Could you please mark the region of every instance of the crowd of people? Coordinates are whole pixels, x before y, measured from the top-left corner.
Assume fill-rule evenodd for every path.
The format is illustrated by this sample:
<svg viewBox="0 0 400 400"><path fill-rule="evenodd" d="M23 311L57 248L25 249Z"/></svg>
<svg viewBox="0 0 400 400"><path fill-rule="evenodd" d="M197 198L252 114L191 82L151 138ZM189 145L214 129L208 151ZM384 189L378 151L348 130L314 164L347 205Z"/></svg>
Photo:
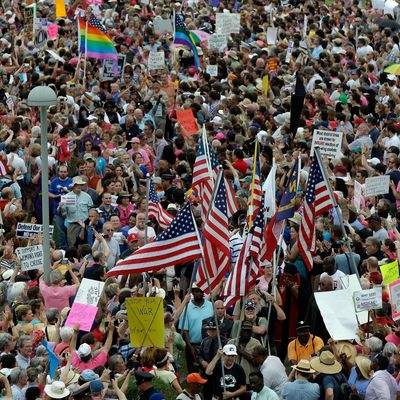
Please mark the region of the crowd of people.
<svg viewBox="0 0 400 400"><path fill-rule="evenodd" d="M336 399L395 400L400 389L400 330L392 316L392 304L379 267L400 259L400 120L399 49L400 8L394 1L256 1L151 0L143 1L100 0L65 2L67 17L56 18L57 1L39 0L32 11L31 2L2 1L0 9L0 149L1 235L0 258L0 397L18 400L55 399L156 399L205 400L237 399L268 400ZM203 126L210 146L236 196L238 211L229 219L231 267L211 293L203 291L192 278L195 262L174 265L151 274L107 277L107 272L166 229L157 218L147 219L147 179L151 180L156 199L170 220L190 201L200 233L204 225L201 194L192 189L194 168ZM224 304L223 287L239 256L247 233L247 214L251 202L256 142L259 148L261 186L275 165L276 205L280 200L296 160L301 159L301 173L294 204L296 213L288 220L274 262L263 262L256 285L232 307ZM315 220L316 241L310 270L298 249L303 205L311 163L311 143L316 129L341 134L339 157L323 161L341 212L331 210ZM16 230L19 223L43 223L39 110L28 104L28 93L41 84L50 87L57 94L57 104L48 108L48 148L50 221L54 227L49 254L51 269L48 282L42 268L24 270L15 250L43 243L43 236L21 237ZM362 290L382 286L382 308L370 311L368 319L348 342L330 336L314 293L346 290L345 277L357 274ZM132 347L125 300L130 297L155 296L163 298L165 347ZM77 17L89 20L92 15L103 25L122 61L113 78L104 75L103 62L79 53ZM91 332L64 325L83 278L105 282ZM192 49L175 44L173 31L158 32L160 19L174 18L177 13L188 30L195 35L199 67ZM240 32L228 34L218 49L208 45L212 38L221 39L225 32L216 32L216 14L240 14ZM388 193L372 197L365 194L366 178L390 176ZM199 133L191 135L177 115L178 110L192 110ZM165 68L148 69L148 61L153 52L164 52ZM48 25L57 26L57 33L43 43L36 35ZM304 83L305 92L303 104L293 103L292 95Z"/></svg>

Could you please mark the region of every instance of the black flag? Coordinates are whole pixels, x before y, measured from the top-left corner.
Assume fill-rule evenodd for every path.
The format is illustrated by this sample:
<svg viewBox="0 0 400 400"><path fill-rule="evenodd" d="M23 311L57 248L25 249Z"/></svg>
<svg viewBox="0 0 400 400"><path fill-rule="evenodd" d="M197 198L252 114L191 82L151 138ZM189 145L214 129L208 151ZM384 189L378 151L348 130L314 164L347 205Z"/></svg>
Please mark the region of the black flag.
<svg viewBox="0 0 400 400"><path fill-rule="evenodd" d="M304 104L305 95L306 93L305 89L302 75L297 71L296 78L296 83L295 90L291 97L291 101L290 124L290 131L295 135L297 131Z"/></svg>

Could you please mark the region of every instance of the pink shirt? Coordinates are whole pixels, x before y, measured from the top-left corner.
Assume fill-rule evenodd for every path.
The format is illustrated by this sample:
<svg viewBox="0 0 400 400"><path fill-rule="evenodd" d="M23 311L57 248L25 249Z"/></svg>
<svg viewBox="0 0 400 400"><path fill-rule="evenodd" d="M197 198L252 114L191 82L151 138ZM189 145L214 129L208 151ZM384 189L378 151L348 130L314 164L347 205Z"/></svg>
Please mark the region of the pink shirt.
<svg viewBox="0 0 400 400"><path fill-rule="evenodd" d="M44 281L40 281L39 287L42 295L44 299L46 309L51 308L57 308L60 312L64 308L69 306L69 298L75 295L77 291L77 287L75 285L59 287L47 286Z"/></svg>
<svg viewBox="0 0 400 400"><path fill-rule="evenodd" d="M75 368L79 369L81 373L84 369L89 369L93 370L95 367L99 366L103 366L106 364L107 358L107 353L104 351L100 351L100 352L95 358L91 358L88 362L82 362L79 357L76 351L75 350L72 354L72 367Z"/></svg>

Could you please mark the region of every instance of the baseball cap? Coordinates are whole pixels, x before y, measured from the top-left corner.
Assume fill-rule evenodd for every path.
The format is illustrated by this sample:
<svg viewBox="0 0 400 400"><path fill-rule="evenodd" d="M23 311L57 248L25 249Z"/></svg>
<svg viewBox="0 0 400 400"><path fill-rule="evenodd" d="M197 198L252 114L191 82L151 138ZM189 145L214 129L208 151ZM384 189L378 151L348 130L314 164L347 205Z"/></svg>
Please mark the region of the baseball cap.
<svg viewBox="0 0 400 400"><path fill-rule="evenodd" d="M89 369L84 369L80 375L80 376L84 381L89 382L99 379L99 375L97 374L93 371Z"/></svg>
<svg viewBox="0 0 400 400"><path fill-rule="evenodd" d="M380 164L382 162L378 159L380 158L374 157L370 159L367 159L367 162L375 166L376 165Z"/></svg>
<svg viewBox="0 0 400 400"><path fill-rule="evenodd" d="M245 309L252 308L256 308L256 304L254 302L250 301L246 303Z"/></svg>
<svg viewBox="0 0 400 400"><path fill-rule="evenodd" d="M232 344L228 344L223 347L223 353L226 355L230 355L234 356L238 355L237 353L237 349L235 345Z"/></svg>
<svg viewBox="0 0 400 400"><path fill-rule="evenodd" d="M91 394L98 394L105 388L103 383L99 380L96 379L96 380L90 382L90 388Z"/></svg>
<svg viewBox="0 0 400 400"><path fill-rule="evenodd" d="M77 352L80 358L88 356L91 352L91 348L90 347L87 343L84 343L80 345Z"/></svg>
<svg viewBox="0 0 400 400"><path fill-rule="evenodd" d="M196 373L192 373L187 376L186 380L188 384L197 383L203 384L207 382L207 380L202 378L200 374Z"/></svg>
<svg viewBox="0 0 400 400"><path fill-rule="evenodd" d="M215 322L212 320L211 320L206 324L205 328L208 329L215 329L217 328Z"/></svg>
<svg viewBox="0 0 400 400"><path fill-rule="evenodd" d="M137 241L138 241L138 235L136 233L132 233L130 234L129 234L127 239L129 243L131 243Z"/></svg>
<svg viewBox="0 0 400 400"><path fill-rule="evenodd" d="M310 329L310 328L309 324L304 321L300 321L297 323L297 327L296 329L297 331L303 329Z"/></svg>

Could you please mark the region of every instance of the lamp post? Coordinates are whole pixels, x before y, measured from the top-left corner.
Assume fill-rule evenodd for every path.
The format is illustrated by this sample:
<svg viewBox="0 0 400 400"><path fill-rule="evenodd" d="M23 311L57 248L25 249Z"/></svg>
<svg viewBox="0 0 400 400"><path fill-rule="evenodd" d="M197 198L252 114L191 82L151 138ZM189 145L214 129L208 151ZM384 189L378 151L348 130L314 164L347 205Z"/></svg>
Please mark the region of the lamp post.
<svg viewBox="0 0 400 400"><path fill-rule="evenodd" d="M41 145L41 164L42 168L41 175L42 197L43 233L43 268L47 285L50 285L50 246L49 227L50 223L49 218L49 210L48 159L48 138L47 107L57 104L57 97L55 92L51 88L44 86L38 86L31 90L28 96L28 105L40 107Z"/></svg>

